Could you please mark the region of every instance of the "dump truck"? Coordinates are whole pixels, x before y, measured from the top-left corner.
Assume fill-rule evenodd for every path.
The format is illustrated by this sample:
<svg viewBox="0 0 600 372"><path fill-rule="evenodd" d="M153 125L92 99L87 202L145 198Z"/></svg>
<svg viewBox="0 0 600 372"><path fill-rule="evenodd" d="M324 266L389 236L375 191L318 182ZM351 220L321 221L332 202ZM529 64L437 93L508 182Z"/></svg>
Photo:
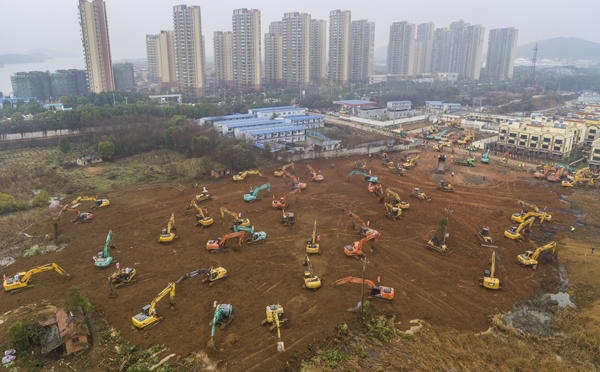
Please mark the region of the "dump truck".
<svg viewBox="0 0 600 372"><path fill-rule="evenodd" d="M475 162L476 162L475 158L452 158L453 162L455 165L468 166L472 167L475 166Z"/></svg>
<svg viewBox="0 0 600 372"><path fill-rule="evenodd" d="M439 155L438 158L437 174L444 174L445 172L446 155Z"/></svg>

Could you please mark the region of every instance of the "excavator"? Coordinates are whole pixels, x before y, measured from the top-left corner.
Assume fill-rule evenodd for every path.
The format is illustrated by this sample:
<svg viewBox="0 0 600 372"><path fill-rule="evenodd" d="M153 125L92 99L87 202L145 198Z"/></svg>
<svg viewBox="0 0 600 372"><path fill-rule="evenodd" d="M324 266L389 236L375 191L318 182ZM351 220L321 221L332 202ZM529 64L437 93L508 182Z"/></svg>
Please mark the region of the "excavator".
<svg viewBox="0 0 600 372"><path fill-rule="evenodd" d="M206 245L207 249L211 253L224 253L224 249L226 248L226 242L230 239L239 238L238 245L241 246L244 241L245 231L237 232L228 234L222 237L220 237L215 240L209 240Z"/></svg>
<svg viewBox="0 0 600 372"><path fill-rule="evenodd" d="M518 203L521 207L523 211L531 211L540 212L540 210L537 205L519 200Z"/></svg>
<svg viewBox="0 0 600 372"><path fill-rule="evenodd" d="M545 212L537 210L538 211L531 211L524 213L516 213L511 216L511 220L515 222L521 223L525 221L529 218L533 216L534 217L539 217L540 219L540 223L543 223L545 221L551 221L552 217L551 215Z"/></svg>
<svg viewBox="0 0 600 372"><path fill-rule="evenodd" d="M267 189L267 192L270 192L270 183L266 183L266 184L260 186L255 189L250 188L249 194L245 194L243 197L246 202L252 202L262 200L257 197L259 192L263 189Z"/></svg>
<svg viewBox="0 0 600 372"><path fill-rule="evenodd" d="M351 283L366 284L370 287L370 296L383 299L392 300L394 297L394 290L392 287L378 286L373 282L371 280L353 277L344 277L346 278L339 279L333 282L333 287L347 283Z"/></svg>
<svg viewBox="0 0 600 372"><path fill-rule="evenodd" d="M365 237L359 241L355 241L352 245L346 245L344 248L344 253L348 256L364 256L362 249L363 244L371 240L375 243L378 239L380 237L380 233L374 230L369 229L367 232ZM376 232L373 234L370 232Z"/></svg>
<svg viewBox="0 0 600 372"><path fill-rule="evenodd" d="M420 155L415 155L417 156L409 157L408 157L406 162L404 163L403 164L403 168L407 169L411 169L415 167L418 163L418 159L420 159Z"/></svg>
<svg viewBox="0 0 600 372"><path fill-rule="evenodd" d="M558 171L554 172L551 174L547 176L547 180L551 182L557 182L566 177L567 172L567 168L565 167L561 167Z"/></svg>
<svg viewBox="0 0 600 372"><path fill-rule="evenodd" d="M319 289L321 286L321 282L320 278L313 273L313 268L307 253L303 264L308 267L304 272L304 284L303 288L315 290Z"/></svg>
<svg viewBox="0 0 600 372"><path fill-rule="evenodd" d="M108 248L115 248L115 246L112 237L112 229L109 230L104 247L104 249L102 252L98 252L97 257L94 257L94 266L99 267L106 267L110 265L114 258L110 256Z"/></svg>
<svg viewBox="0 0 600 372"><path fill-rule="evenodd" d="M366 170L367 169L366 162L363 163L359 162L355 162L354 167L354 169L362 170Z"/></svg>
<svg viewBox="0 0 600 372"><path fill-rule="evenodd" d="M284 196L276 200L273 200L272 203L273 208L280 209L286 208L287 206L287 198L292 196L295 195L296 197L301 193L300 189L297 189L290 192Z"/></svg>
<svg viewBox="0 0 600 372"><path fill-rule="evenodd" d="M202 281L202 283L209 283L209 287L220 282L220 280L227 278L227 270L222 267L215 268L211 267L208 269L199 269L185 274L174 283L179 284L185 280L196 276L200 274L205 274L206 276Z"/></svg>
<svg viewBox="0 0 600 372"><path fill-rule="evenodd" d="M283 210L282 208L282 218L281 222L284 227L286 227L290 226L295 223L295 217L294 213L290 212L286 213L284 208Z"/></svg>
<svg viewBox="0 0 600 372"><path fill-rule="evenodd" d="M571 181L572 181L578 178L590 178L594 175L593 174L588 166L577 171L574 176L570 175L567 175L567 178Z"/></svg>
<svg viewBox="0 0 600 372"><path fill-rule="evenodd" d="M306 189L306 183L299 182L299 178L298 178L292 174L286 171L284 171L284 180L285 178L285 177L289 177L292 181L292 185L290 189L293 190L298 189L302 190Z"/></svg>
<svg viewBox="0 0 600 372"><path fill-rule="evenodd" d="M317 237L316 232L317 225L317 221L315 220L313 227L313 231L312 236L307 239L306 249L306 253L311 254L321 254L320 247Z"/></svg>
<svg viewBox="0 0 600 372"><path fill-rule="evenodd" d="M320 182L324 181L324 176L319 173L316 172L312 166L308 165L306 167L308 172L312 174L311 182Z"/></svg>
<svg viewBox="0 0 600 372"><path fill-rule="evenodd" d="M288 319L286 319L284 314L284 310L282 306L278 304L279 305L271 305L266 307L266 318L261 323L261 327L267 324L271 324L268 331L272 331L277 328L278 329L282 325L288 322Z"/></svg>
<svg viewBox="0 0 600 372"><path fill-rule="evenodd" d="M535 217L530 217L529 219L521 223L518 227L514 226L510 227L509 229L504 232L505 237L506 237L513 240L519 240L523 238L523 234L521 232L525 233L527 227L531 227L534 221L535 221Z"/></svg>
<svg viewBox="0 0 600 372"><path fill-rule="evenodd" d="M286 164L274 171L274 175L277 177L282 177L284 173L283 173L287 168L291 168L293 172L294 170L294 162L293 162Z"/></svg>
<svg viewBox="0 0 600 372"><path fill-rule="evenodd" d="M59 214L56 219L58 222L65 211L69 211L77 213L76 214L76 218L72 220L71 221L71 222L76 223L82 223L91 222L93 218L93 214L89 213L81 213L78 209L69 207L65 205Z"/></svg>
<svg viewBox="0 0 600 372"><path fill-rule="evenodd" d="M207 345L209 347L214 348L214 337L216 325L220 323L220 329L222 330L226 329L230 322L234 320L233 311L232 305L228 304L218 304L216 306L213 318L209 325L211 328L211 338Z"/></svg>
<svg viewBox="0 0 600 372"><path fill-rule="evenodd" d="M353 218L357 220L361 225L359 229L359 235L365 237L368 235L378 235L379 233L378 231L370 228L368 226L361 218L352 212L348 210L348 215ZM351 227L353 230L354 226L354 222L352 222L352 225Z"/></svg>
<svg viewBox="0 0 600 372"><path fill-rule="evenodd" d="M211 200L212 198L209 194L205 187L203 187L203 189L202 193L195 196L192 200L189 205L186 209L188 209L192 208L194 203L198 204L207 201Z"/></svg>
<svg viewBox="0 0 600 372"><path fill-rule="evenodd" d="M385 213L386 217L390 218L393 220L395 220L401 217L402 213L402 209L395 207L395 206L388 202L384 202Z"/></svg>
<svg viewBox="0 0 600 372"><path fill-rule="evenodd" d="M255 231L253 226L252 228L251 228L243 226L234 226L234 231L237 232L241 231L246 232L248 232L250 236L246 241L247 244L264 243L266 242L267 236L266 232L262 231Z"/></svg>
<svg viewBox="0 0 600 372"><path fill-rule="evenodd" d="M355 174L362 175L364 176L364 181L366 182L373 183L377 183L378 179L377 177L373 177L363 172L359 171L352 171L347 175L346 180L347 182L351 182L350 181L351 176Z"/></svg>
<svg viewBox="0 0 600 372"><path fill-rule="evenodd" d="M495 272L495 264L496 252L494 251L492 255L491 264L490 270L484 270L484 277L479 279L479 283L480 287L491 289L495 290L502 289L502 284L499 279L494 276Z"/></svg>
<svg viewBox="0 0 600 372"><path fill-rule="evenodd" d="M117 297L116 289L126 286L131 285L136 283L136 280L134 278L136 274L136 269L132 268L119 268L108 277L109 289L109 298Z"/></svg>
<svg viewBox="0 0 600 372"><path fill-rule="evenodd" d="M594 179L590 177L586 178L576 177L573 180L569 181L562 181L561 185L564 187L570 187L589 186L594 186Z"/></svg>
<svg viewBox="0 0 600 372"><path fill-rule="evenodd" d="M481 162L481 163L485 164L489 164L489 156L490 150L488 149L489 150L485 153L486 154L482 156L480 160Z"/></svg>
<svg viewBox="0 0 600 372"><path fill-rule="evenodd" d="M389 198L391 197L395 199L390 203L395 207L400 208L404 210L409 209L410 205L409 203L402 201L398 194L389 188L386 188L386 197Z"/></svg>
<svg viewBox="0 0 600 372"><path fill-rule="evenodd" d="M156 325L165 318L157 314L156 307L157 303L164 297L167 295L170 295L170 305L172 309L175 305L175 293L176 283L172 282L155 297L149 305L145 305L140 313L132 317L132 321L134 326L139 329L147 329Z"/></svg>
<svg viewBox="0 0 600 372"><path fill-rule="evenodd" d="M196 210L199 214L196 214L196 226L206 227L212 225L214 221L212 217L208 216L208 212L203 210L196 203L194 199L191 204Z"/></svg>
<svg viewBox="0 0 600 372"><path fill-rule="evenodd" d="M70 204L73 205L81 201L94 201L94 205L91 209L105 207L110 205L110 203L108 199L99 199L98 200L97 195L94 197L89 197L85 196L83 197L79 197Z"/></svg>
<svg viewBox="0 0 600 372"><path fill-rule="evenodd" d="M478 235L476 235L479 241L483 244L491 244L493 243L493 239L490 234L489 232L489 228L488 227L484 227L479 231Z"/></svg>
<svg viewBox="0 0 600 372"><path fill-rule="evenodd" d="M234 219L234 226L244 226L248 227L251 226L250 221L248 218L241 218L241 214L239 215L231 211L224 207L220 208L221 217L223 220L225 213L226 213L233 217Z"/></svg>
<svg viewBox="0 0 600 372"><path fill-rule="evenodd" d="M369 183L368 188L368 190L371 196L376 197L383 195L383 192L382 185L377 183Z"/></svg>
<svg viewBox="0 0 600 372"><path fill-rule="evenodd" d="M51 263L34 268L25 272L20 272L13 276L6 278L3 283L4 290L7 292L11 292L11 294L15 294L27 289L31 289L34 285L28 285L30 279L33 274L35 274L46 271L55 270L58 274L62 275L66 280L70 279L70 275L67 273L55 263Z"/></svg>
<svg viewBox="0 0 600 372"><path fill-rule="evenodd" d="M541 172L536 172L534 173L534 177L538 179L547 179L548 175L552 172L556 171L557 170L556 167L545 167L543 171Z"/></svg>
<svg viewBox="0 0 600 372"><path fill-rule="evenodd" d="M448 255L452 253L448 248L446 244L441 239L436 236L433 236L427 243L425 247L426 248L436 253L438 253L444 255Z"/></svg>
<svg viewBox="0 0 600 372"><path fill-rule="evenodd" d="M538 262L537 260L540 254L545 251L552 249L552 254L554 255L557 243L553 241L543 246L537 248L534 252L530 251L526 251L525 253L518 256L517 258L520 263L525 266L531 266L533 270L537 269Z"/></svg>
<svg viewBox="0 0 600 372"><path fill-rule="evenodd" d="M442 180L440 180L438 185L436 189L449 192L453 192L454 190L454 189L452 185L448 183L444 183L446 182Z"/></svg>
<svg viewBox="0 0 600 372"><path fill-rule="evenodd" d="M261 172L260 172L257 170L248 170L250 171L240 172L234 176L233 174L233 181L236 182L242 182L246 181L246 176L249 175L258 175L262 177L264 177Z"/></svg>
<svg viewBox="0 0 600 372"><path fill-rule="evenodd" d="M169 221L167 227L162 229L160 239L159 237L159 242L167 244L170 243L179 238L173 231L176 229L175 225L174 212L171 216Z"/></svg>
<svg viewBox="0 0 600 372"><path fill-rule="evenodd" d="M411 197L416 198L420 200L427 200L429 203L431 200L431 198L426 195L426 194L422 192L421 193L419 188L414 188L413 187L412 192L410 195Z"/></svg>

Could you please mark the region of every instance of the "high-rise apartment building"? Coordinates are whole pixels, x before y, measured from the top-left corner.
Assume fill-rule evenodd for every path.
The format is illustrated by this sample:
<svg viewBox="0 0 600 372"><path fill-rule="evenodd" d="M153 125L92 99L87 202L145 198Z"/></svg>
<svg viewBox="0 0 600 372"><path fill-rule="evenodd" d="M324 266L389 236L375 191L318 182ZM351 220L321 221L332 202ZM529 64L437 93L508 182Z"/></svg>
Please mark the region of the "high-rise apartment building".
<svg viewBox="0 0 600 372"><path fill-rule="evenodd" d="M283 25L281 21L271 22L269 26L269 32L265 34L264 39L265 62L264 69L264 83L270 86L283 85L283 61L282 63L283 55L283 38L282 34L283 30Z"/></svg>
<svg viewBox="0 0 600 372"><path fill-rule="evenodd" d="M56 100L63 96L73 95L80 96L86 94L88 91L86 71L73 69L71 70L58 70L53 73L36 71L26 72L18 72L11 77L12 88L15 96L20 97L35 97L40 101Z"/></svg>
<svg viewBox="0 0 600 372"><path fill-rule="evenodd" d="M330 83L340 85L347 85L349 78L349 63L351 19L351 11L334 10L330 12L329 25L329 79Z"/></svg>
<svg viewBox="0 0 600 372"><path fill-rule="evenodd" d="M283 53L282 60L282 65L283 83L287 86L293 86L308 87L310 80L310 39L311 17L309 14L296 12L284 13L282 21L282 49Z"/></svg>
<svg viewBox="0 0 600 372"><path fill-rule="evenodd" d="M179 5L173 7L174 29L174 38L175 60L177 82L179 89L182 93L199 96L204 94L205 84L205 60L204 39L202 34L201 11L200 6L193 6Z"/></svg>
<svg viewBox="0 0 600 372"><path fill-rule="evenodd" d="M135 86L134 69L132 63L125 62L127 63L119 63L113 65L113 72L115 83L115 90L126 91L130 89Z"/></svg>
<svg viewBox="0 0 600 372"><path fill-rule="evenodd" d="M146 37L146 47L148 66L148 82L154 84L158 84L158 41L159 35L147 34Z"/></svg>
<svg viewBox="0 0 600 372"><path fill-rule="evenodd" d="M167 31L163 30L160 34L154 35L146 35L146 44L148 64L148 81L159 84L160 88L167 89L176 88L178 84L177 79L175 57L175 50L174 31L170 30Z"/></svg>
<svg viewBox="0 0 600 372"><path fill-rule="evenodd" d="M321 20L311 19L310 42L310 79L312 83L319 84L324 84L327 79L327 67L326 40L327 36L326 29L327 25L325 20Z"/></svg>
<svg viewBox="0 0 600 372"><path fill-rule="evenodd" d="M414 59L416 29L416 25L405 21L401 22L395 22L391 24L388 48L387 61L387 68L388 74L413 75L415 66Z"/></svg>
<svg viewBox="0 0 600 372"><path fill-rule="evenodd" d="M471 25L461 20L451 24L450 29L453 41L450 63L450 72L456 72L459 77L475 80L479 79L481 67L481 61L483 50L483 44L485 28L480 25Z"/></svg>
<svg viewBox="0 0 600 372"><path fill-rule="evenodd" d="M107 19L105 2L102 0L79 0L79 9L80 23L82 31L82 41L85 55L88 78L89 91L97 93L115 90L108 31Z"/></svg>
<svg viewBox="0 0 600 372"><path fill-rule="evenodd" d="M234 10L232 20L232 45L233 75L234 87L241 90L259 92L261 87L261 18L259 10L242 8Z"/></svg>
<svg viewBox="0 0 600 372"><path fill-rule="evenodd" d="M447 28L435 28L432 49L432 53L431 72L451 72L450 67L450 63L453 44L452 32Z"/></svg>
<svg viewBox="0 0 600 372"><path fill-rule="evenodd" d="M367 82L368 76L373 74L374 37L375 35L375 23L366 20L351 21L351 36L349 62L349 80L353 82Z"/></svg>
<svg viewBox="0 0 600 372"><path fill-rule="evenodd" d="M216 83L219 88L229 88L233 87L233 68L232 45L232 32L215 31L213 40L214 48L214 66Z"/></svg>
<svg viewBox="0 0 600 372"><path fill-rule="evenodd" d="M434 35L435 27L434 23L424 23L417 26L417 34L416 43L417 45L415 51L418 52L418 58L420 61L418 71L415 71L415 74L423 73L427 73L431 72L432 56L432 52Z"/></svg>
<svg viewBox="0 0 600 372"><path fill-rule="evenodd" d="M508 80L512 79L513 74L518 34L518 30L512 27L510 28L494 29L490 31L489 36L487 56L486 67L487 74L490 79L501 80Z"/></svg>

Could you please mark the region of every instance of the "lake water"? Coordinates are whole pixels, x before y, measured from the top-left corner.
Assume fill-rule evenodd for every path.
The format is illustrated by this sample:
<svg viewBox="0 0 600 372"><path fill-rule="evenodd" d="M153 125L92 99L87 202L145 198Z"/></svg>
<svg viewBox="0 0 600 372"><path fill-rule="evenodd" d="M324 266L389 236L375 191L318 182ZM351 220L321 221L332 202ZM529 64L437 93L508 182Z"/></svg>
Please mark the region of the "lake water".
<svg viewBox="0 0 600 372"><path fill-rule="evenodd" d="M60 69L85 69L85 60L84 60L83 51L80 56L72 57L62 57L50 59L40 63L18 64L6 64L2 67L0 67L0 91L6 96L13 91L10 77L18 72L39 71L48 71L53 72Z"/></svg>

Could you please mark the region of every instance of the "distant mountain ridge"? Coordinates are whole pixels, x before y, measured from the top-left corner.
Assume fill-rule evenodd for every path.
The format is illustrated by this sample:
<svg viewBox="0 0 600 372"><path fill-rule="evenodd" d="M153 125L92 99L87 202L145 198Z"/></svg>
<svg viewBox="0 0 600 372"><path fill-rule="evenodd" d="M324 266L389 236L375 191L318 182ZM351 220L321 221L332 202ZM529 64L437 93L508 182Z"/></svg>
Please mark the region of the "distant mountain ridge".
<svg viewBox="0 0 600 372"><path fill-rule="evenodd" d="M537 42L538 46L537 59L570 60L592 60L600 63L600 43L593 42L578 38L559 37L550 39L541 40ZM536 42L518 46L517 45L516 58L526 58L531 59L533 55Z"/></svg>
<svg viewBox="0 0 600 372"><path fill-rule="evenodd" d="M42 62L46 59L39 55L35 55L15 54L4 54L0 56L0 64L16 64L37 63Z"/></svg>

